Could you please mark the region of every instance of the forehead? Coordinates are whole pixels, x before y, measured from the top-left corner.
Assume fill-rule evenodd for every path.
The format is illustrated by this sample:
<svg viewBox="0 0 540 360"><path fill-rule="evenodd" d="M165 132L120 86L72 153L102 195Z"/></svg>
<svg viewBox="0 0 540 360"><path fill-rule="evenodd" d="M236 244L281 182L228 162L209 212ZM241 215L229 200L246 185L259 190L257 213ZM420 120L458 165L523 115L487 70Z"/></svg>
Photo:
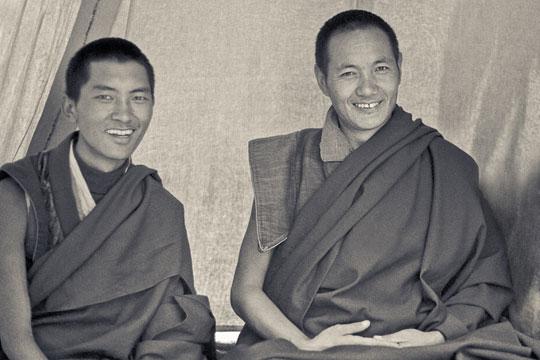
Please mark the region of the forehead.
<svg viewBox="0 0 540 360"><path fill-rule="evenodd" d="M93 86L97 84L106 85L116 85L113 87L150 87L147 71L143 65L135 61L120 62L115 60L101 60L90 62L88 66L88 80L84 86Z"/></svg>
<svg viewBox="0 0 540 360"><path fill-rule="evenodd" d="M329 40L327 49L328 53L328 63L336 66L342 63L354 60L355 62L360 61L376 61L380 58L386 58L395 60L390 40L384 31L376 27L366 27L366 28L343 31L333 34Z"/></svg>

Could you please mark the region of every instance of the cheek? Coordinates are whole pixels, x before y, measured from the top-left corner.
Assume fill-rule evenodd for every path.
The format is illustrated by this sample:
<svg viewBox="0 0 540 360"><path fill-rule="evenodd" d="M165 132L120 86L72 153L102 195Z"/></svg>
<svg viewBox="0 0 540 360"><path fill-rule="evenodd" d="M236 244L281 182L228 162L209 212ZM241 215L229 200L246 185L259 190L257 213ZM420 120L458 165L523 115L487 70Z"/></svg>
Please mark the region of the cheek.
<svg viewBox="0 0 540 360"><path fill-rule="evenodd" d="M142 121L147 122L151 119L153 111L153 107L149 107L141 106L142 107L135 108L135 115Z"/></svg>
<svg viewBox="0 0 540 360"><path fill-rule="evenodd" d="M354 93L355 87L354 85L341 83L337 85L332 88L331 98L339 101L344 102Z"/></svg>
<svg viewBox="0 0 540 360"><path fill-rule="evenodd" d="M388 79L387 81L381 83L381 88L383 88L387 94L391 95L392 94L397 94L399 85L399 78L395 77L397 78Z"/></svg>

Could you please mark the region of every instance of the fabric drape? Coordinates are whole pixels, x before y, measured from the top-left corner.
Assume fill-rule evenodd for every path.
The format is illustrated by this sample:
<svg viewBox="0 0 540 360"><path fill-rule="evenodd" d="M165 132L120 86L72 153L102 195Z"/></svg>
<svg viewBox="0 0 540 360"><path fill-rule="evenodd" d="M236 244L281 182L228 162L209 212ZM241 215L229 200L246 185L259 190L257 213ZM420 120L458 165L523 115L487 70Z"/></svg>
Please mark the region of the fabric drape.
<svg viewBox="0 0 540 360"><path fill-rule="evenodd" d="M348 347L311 355L313 359L326 359L329 352L344 359L392 359L415 358L416 351L423 356L436 356L441 359L453 359L458 352L465 359L473 359L472 354L488 349L499 358L514 359L532 355L531 349L520 342L520 335L508 323L489 325L497 322L512 298L504 242L478 189L478 175L476 166L470 157L440 137L437 132L417 121L398 107L389 122L367 142L354 151L322 182L295 216L287 239L275 249L266 277L264 289L268 296L295 325L311 337L332 325L367 320L371 321L370 327L362 334L366 336L382 335L408 328L414 328L425 331L440 330L448 341L439 347L397 351L375 347ZM303 132L307 140L299 141L296 156L309 163L319 151L306 151L318 136L315 130ZM304 358L305 354L297 350L278 356L274 351L280 349L279 340L268 340L277 348L265 350L251 359L265 359L274 356L290 359ZM280 146L278 141L258 147L250 146L251 150L275 155L271 145ZM240 342L255 342L249 328L241 336ZM273 158L270 163L294 164L299 162ZM304 164L301 170L291 170L293 174L304 175L309 173ZM482 342L485 332L497 334L496 338ZM231 358L243 358L244 353L239 349ZM482 328L479 338L475 333L478 327ZM273 190L267 188L263 198ZM269 164L257 164L262 168Z"/></svg>
<svg viewBox="0 0 540 360"><path fill-rule="evenodd" d="M62 241L52 244L32 265L28 272L28 285L32 311L32 330L37 343L45 354L51 359L92 359L98 356L114 359L142 359L152 355L165 359L205 360L203 352L211 349L214 320L206 297L195 294L190 251L185 228L182 204L163 188L155 170L139 165L130 168L87 216L70 231ZM43 155L40 154L3 166L0 172L0 178L8 176L14 179L31 199L30 204L37 214L41 214L39 182L34 164ZM69 138L47 155L53 162L63 160L63 167L68 168Z"/></svg>
<svg viewBox="0 0 540 360"><path fill-rule="evenodd" d="M0 123L2 127L0 134L0 164L15 160L25 155L35 129L39 120L67 44L80 7L80 0L26 0L22 1L4 1L0 10L0 67L0 88L3 94L0 98Z"/></svg>

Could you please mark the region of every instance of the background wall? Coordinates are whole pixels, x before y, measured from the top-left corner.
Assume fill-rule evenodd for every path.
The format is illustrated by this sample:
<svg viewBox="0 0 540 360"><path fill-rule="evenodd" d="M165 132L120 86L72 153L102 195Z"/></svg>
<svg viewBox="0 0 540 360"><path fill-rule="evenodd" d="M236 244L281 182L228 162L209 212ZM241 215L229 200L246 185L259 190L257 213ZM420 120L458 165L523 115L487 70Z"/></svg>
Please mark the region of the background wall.
<svg viewBox="0 0 540 360"><path fill-rule="evenodd" d="M252 197L247 159L247 141L253 138L286 133L302 128L321 126L329 102L318 90L313 74L314 40L319 28L326 19L340 11L356 7L374 11L387 20L396 30L404 58L399 103L472 155L480 165L483 187L507 236L517 294L511 314L528 333L540 334L539 264L540 260L540 151L540 40L540 2L533 0L498 1L436 0L401 1L395 0L352 1L276 0L156 1L122 0L110 34L125 37L137 43L150 58L156 70L156 104L153 122L134 160L157 168L167 188L184 203L198 291L209 295L219 325L241 324L230 308L228 297L238 249L247 223ZM63 137L69 129L61 122L53 134L53 142Z"/></svg>

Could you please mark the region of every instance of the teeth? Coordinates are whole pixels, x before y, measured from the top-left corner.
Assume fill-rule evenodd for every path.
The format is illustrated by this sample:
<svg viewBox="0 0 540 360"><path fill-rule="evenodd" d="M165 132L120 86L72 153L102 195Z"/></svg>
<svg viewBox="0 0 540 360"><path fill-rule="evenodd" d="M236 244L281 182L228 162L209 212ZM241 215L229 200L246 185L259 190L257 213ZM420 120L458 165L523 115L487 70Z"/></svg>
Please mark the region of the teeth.
<svg viewBox="0 0 540 360"><path fill-rule="evenodd" d="M126 130L118 129L110 129L106 130L106 132L111 135L122 136L127 136L131 135L134 131L133 129L124 129Z"/></svg>
<svg viewBox="0 0 540 360"><path fill-rule="evenodd" d="M374 102L376 103L355 103L354 106L355 106L362 109L371 109L375 107L380 103L378 102Z"/></svg>

